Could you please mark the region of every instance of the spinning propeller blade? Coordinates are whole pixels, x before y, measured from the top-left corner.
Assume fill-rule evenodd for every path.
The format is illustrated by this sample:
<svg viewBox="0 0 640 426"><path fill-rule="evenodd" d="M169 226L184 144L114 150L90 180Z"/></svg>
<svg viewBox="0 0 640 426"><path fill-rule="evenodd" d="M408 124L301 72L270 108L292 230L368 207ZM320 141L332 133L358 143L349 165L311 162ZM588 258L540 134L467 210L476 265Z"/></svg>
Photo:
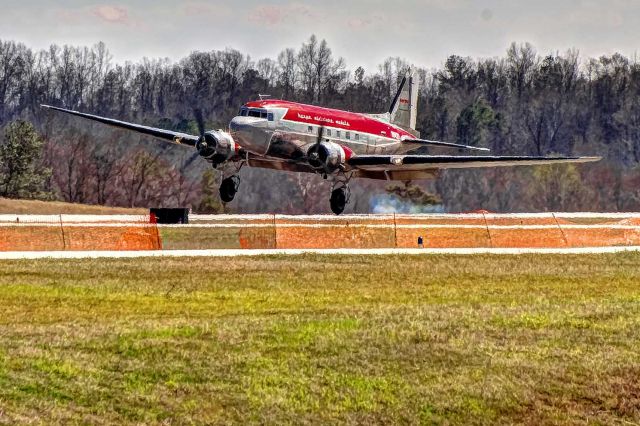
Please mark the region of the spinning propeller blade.
<svg viewBox="0 0 640 426"><path fill-rule="evenodd" d="M322 125L318 128L318 133L316 143L309 148L307 156L307 161L314 167L321 167L323 160L321 157L321 143L323 142L324 130L324 126Z"/></svg>
<svg viewBox="0 0 640 426"><path fill-rule="evenodd" d="M317 146L319 146L321 143L323 138L324 130L324 125L322 125L319 127L317 140L316 145Z"/></svg>
<svg viewBox="0 0 640 426"><path fill-rule="evenodd" d="M202 110L198 108L194 108L194 114L197 124L199 132L199 137L203 137L206 131L205 126L205 122L203 117Z"/></svg>

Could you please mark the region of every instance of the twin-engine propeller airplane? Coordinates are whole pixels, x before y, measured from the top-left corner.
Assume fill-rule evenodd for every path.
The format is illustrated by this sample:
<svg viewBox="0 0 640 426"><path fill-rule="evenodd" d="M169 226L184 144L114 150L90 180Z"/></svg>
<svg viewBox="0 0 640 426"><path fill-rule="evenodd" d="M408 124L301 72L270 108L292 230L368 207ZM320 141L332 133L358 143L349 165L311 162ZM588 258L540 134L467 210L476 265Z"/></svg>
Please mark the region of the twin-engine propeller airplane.
<svg viewBox="0 0 640 426"><path fill-rule="evenodd" d="M51 106L44 107L151 136L178 144L194 147L201 156L224 174L220 189L221 201L228 202L233 200L239 186L238 172L244 164L255 167L297 172L317 173L332 181L330 204L334 214L341 214L349 200L349 183L352 178L362 178L392 180L413 180L435 178L441 169L573 163L597 161L599 157L551 157L452 155L428 155L415 153L429 147L451 148L463 151L490 151L486 148L420 139L416 127L418 88L415 76L410 70L402 82L388 112L384 114L362 114L280 100L262 100L250 102L242 106L237 116L232 119L228 130L206 131L201 114L196 114L200 132L198 136L134 124Z"/></svg>

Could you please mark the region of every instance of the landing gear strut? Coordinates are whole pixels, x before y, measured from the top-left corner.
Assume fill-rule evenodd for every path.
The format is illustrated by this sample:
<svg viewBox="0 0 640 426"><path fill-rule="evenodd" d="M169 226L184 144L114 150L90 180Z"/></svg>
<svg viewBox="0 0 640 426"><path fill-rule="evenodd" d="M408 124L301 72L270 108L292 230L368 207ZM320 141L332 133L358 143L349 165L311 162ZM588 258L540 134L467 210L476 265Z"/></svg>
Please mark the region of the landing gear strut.
<svg viewBox="0 0 640 426"><path fill-rule="evenodd" d="M240 179L238 175L234 175L229 177L222 180L219 191L221 200L226 203L232 202L238 190L240 183Z"/></svg>

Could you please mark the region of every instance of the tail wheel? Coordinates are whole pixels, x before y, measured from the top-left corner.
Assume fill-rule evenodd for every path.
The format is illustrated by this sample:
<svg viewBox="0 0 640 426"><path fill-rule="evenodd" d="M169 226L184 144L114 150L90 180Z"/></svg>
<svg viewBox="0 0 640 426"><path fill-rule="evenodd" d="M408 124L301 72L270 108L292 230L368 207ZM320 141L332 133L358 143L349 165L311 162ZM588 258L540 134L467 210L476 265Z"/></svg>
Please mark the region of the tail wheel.
<svg viewBox="0 0 640 426"><path fill-rule="evenodd" d="M338 188L332 191L330 201L331 209L335 215L339 215L343 212L346 206L348 200L348 196L346 188L342 187L343 188Z"/></svg>

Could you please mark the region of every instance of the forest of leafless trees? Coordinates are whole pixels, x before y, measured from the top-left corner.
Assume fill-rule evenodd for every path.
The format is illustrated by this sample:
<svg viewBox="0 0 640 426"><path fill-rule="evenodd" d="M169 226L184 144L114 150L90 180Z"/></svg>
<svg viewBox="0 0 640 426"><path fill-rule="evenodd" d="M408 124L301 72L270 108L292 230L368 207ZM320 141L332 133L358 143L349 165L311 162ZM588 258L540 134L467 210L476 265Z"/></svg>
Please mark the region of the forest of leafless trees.
<svg viewBox="0 0 640 426"><path fill-rule="evenodd" d="M104 43L89 47L54 46L39 52L17 42L0 40L0 128L18 119L32 122L45 141L38 162L48 172L38 195L73 202L129 206L188 206L205 211L270 212L302 213L328 211L328 184L318 177L243 168L241 189L235 202L223 207L214 200L218 178L192 151L43 110L38 105L49 104L139 123L198 134L193 109L202 110L209 128L225 128L241 104L262 94L359 112L384 112L388 107L400 78L409 64L401 58L389 58L372 71L335 57L327 43L312 36L297 49L287 48L276 57L255 60L234 49L194 52L180 61L145 58L136 63L115 63ZM577 51L543 54L530 45L513 43L502 57L478 59L450 55L439 68L419 69L421 83L418 124L422 137L488 147L496 154L550 155L557 154L601 155L604 161L587 165L444 172L435 182L418 183L444 211L490 210L499 212L561 210L635 210L640 208L640 63L619 54L597 58L582 58ZM358 181L352 185L352 202L346 212L370 212L382 194L402 193L382 182Z"/></svg>

